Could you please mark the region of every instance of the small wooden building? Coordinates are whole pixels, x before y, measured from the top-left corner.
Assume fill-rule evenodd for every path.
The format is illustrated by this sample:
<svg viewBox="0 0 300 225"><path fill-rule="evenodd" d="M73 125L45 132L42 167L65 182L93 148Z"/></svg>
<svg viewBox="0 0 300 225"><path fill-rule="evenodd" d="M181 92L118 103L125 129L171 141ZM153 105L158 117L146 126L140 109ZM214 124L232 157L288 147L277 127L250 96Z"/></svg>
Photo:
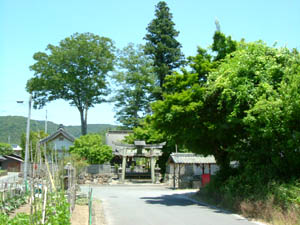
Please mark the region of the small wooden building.
<svg viewBox="0 0 300 225"><path fill-rule="evenodd" d="M166 174L168 178L170 185L174 187L184 187L195 186L191 183L198 180L203 185L209 181L210 175L214 175L219 169L216 163L214 156L207 156L199 155L192 153L172 153L168 160L168 164L166 170Z"/></svg>
<svg viewBox="0 0 300 225"><path fill-rule="evenodd" d="M0 166L3 170L7 170L9 172L20 172L21 170L21 164L23 163L23 159L18 155L15 154L12 154L8 155L0 156Z"/></svg>

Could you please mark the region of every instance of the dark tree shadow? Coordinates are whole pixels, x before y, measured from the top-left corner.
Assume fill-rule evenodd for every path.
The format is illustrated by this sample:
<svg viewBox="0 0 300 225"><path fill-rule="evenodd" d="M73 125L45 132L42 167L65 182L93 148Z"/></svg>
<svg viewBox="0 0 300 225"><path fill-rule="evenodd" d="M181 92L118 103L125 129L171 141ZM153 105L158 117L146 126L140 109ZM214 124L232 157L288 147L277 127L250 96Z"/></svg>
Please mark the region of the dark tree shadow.
<svg viewBox="0 0 300 225"><path fill-rule="evenodd" d="M220 209L216 207L208 205L208 204L197 201L192 199L187 196L193 193L184 193L182 194L162 195L163 196L155 197L142 197L141 199L146 200L144 201L148 204L158 204L168 206L188 206L195 205L200 207L204 207L208 208L212 210L216 213L230 214L234 214L231 212L226 210Z"/></svg>

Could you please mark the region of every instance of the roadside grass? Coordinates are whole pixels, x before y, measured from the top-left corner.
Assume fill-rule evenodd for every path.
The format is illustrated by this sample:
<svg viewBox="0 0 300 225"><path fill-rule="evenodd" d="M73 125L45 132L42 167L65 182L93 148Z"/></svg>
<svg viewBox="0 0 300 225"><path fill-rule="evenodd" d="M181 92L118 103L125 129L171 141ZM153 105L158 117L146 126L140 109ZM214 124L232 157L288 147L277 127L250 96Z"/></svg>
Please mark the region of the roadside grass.
<svg viewBox="0 0 300 225"><path fill-rule="evenodd" d="M274 183L271 185L265 185L269 189L262 190L259 194L259 189L264 187L257 187L256 191L247 197L241 194L241 196L234 195L227 190L226 193L223 188L217 187L214 183L210 184L205 187L200 189L193 197L195 199L217 207L232 211L232 212L240 214L244 217L269 224L278 225L300 225L300 186L298 181L293 183L285 184L278 184ZM264 198L260 193L264 193Z"/></svg>

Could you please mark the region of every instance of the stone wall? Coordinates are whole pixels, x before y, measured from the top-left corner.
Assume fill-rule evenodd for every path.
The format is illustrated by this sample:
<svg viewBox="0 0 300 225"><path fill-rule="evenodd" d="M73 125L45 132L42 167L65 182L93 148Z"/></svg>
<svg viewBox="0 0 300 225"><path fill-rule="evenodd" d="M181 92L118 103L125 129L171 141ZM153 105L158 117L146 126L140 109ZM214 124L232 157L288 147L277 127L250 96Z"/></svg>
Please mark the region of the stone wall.
<svg viewBox="0 0 300 225"><path fill-rule="evenodd" d="M109 173L105 174L94 174L84 173L80 175L79 174L78 180L78 184L108 184L112 182L113 174Z"/></svg>

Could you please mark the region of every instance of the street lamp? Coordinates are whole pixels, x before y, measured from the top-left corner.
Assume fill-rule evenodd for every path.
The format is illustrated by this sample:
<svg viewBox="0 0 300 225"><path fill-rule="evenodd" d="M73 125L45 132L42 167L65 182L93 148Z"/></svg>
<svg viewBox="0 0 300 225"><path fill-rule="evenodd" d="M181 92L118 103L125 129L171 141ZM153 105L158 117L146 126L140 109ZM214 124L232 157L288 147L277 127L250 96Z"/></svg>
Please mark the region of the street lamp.
<svg viewBox="0 0 300 225"><path fill-rule="evenodd" d="M29 102L29 108L27 121L26 138L25 154L24 171L24 181L26 189L27 191L27 177L28 165L29 149L29 144L30 128L30 124L31 112L31 108L32 96L30 93ZM17 103L22 103L25 101L17 101Z"/></svg>

